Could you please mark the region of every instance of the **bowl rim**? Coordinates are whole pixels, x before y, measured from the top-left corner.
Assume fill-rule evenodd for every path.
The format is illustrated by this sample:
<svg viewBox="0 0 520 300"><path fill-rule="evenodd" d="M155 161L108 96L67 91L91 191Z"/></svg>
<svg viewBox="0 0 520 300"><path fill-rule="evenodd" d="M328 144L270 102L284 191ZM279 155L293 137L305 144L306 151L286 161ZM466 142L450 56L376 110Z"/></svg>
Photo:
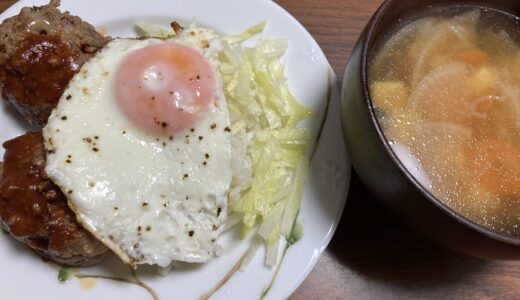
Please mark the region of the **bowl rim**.
<svg viewBox="0 0 520 300"><path fill-rule="evenodd" d="M366 33L362 41L361 54L361 66L360 70L361 74L362 91L364 99L367 105L369 116L380 140L381 140L386 153L397 167L401 174L410 181L413 186L426 198L438 208L461 224L490 238L520 247L520 237L503 234L498 233L466 218L452 209L437 198L412 175L397 156L386 137L377 117L370 93L368 76L369 46L374 45L377 38L375 35L375 29L381 25L381 21L390 6L398 0L385 0L378 9L370 20L366 27Z"/></svg>

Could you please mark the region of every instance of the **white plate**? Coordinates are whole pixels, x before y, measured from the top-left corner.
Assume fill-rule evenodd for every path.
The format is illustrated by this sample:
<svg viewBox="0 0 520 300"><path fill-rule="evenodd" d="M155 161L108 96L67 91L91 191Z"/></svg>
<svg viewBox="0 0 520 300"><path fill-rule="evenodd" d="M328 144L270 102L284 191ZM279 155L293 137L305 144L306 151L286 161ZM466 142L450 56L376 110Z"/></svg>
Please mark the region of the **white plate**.
<svg viewBox="0 0 520 300"><path fill-rule="evenodd" d="M268 21L265 36L288 38L290 47L286 56L286 74L295 96L304 104L319 111L312 125L317 128L326 106L328 90L332 91L329 113L316 155L312 161L304 192L300 217L305 223L304 237L289 250L281 268L278 278L267 296L268 299L283 299L289 296L307 276L332 237L340 218L346 198L350 176L350 166L341 134L340 125L338 92L335 78L323 53L309 33L289 14L273 2L265 0L192 0L188 1L178 0L135 0L85 1L63 0L61 8L67 10L100 28L106 28L111 36L135 36L133 24L140 20L166 24L175 19L185 23L193 20L198 24L211 27L225 34L237 33L264 20ZM44 262L20 243L6 235L0 235L0 275L1 297L5 299L33 299L42 297L46 299L148 299L149 295L141 287L99 279L90 282L73 279L64 283L57 282L57 265ZM171 270L166 276L160 276L145 267L139 273L141 279L152 287L162 299L196 299L213 287L235 263L248 247L248 241L239 241L231 232L224 237L223 255L206 264ZM246 271L236 273L211 299L258 299L272 276L274 270L263 265L265 251L260 250ZM0 111L0 142L13 138L25 132L27 128L14 112L2 105ZM84 273L113 274L128 274L128 270L114 257L109 257L100 266L80 270ZM23 6L46 4L44 0L25 0L16 4L1 15L1 19L17 14Z"/></svg>

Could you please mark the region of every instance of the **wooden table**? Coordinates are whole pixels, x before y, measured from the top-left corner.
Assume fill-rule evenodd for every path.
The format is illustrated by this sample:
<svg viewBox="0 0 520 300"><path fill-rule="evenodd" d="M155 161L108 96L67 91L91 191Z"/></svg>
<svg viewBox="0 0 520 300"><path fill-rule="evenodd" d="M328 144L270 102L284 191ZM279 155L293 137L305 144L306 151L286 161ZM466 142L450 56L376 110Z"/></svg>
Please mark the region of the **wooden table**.
<svg viewBox="0 0 520 300"><path fill-rule="evenodd" d="M511 299L520 298L520 262L506 261L489 261L468 257L447 251L400 225L384 208L379 205L354 174L344 214L337 231L329 246L310 275L291 297L292 300L309 299L437 299L455 298L459 299L492 298ZM316 39L324 51L339 78L342 77L350 52L359 34L369 18L383 0L277 0L279 4L296 17ZM4 10L17 0L0 0L0 12Z"/></svg>

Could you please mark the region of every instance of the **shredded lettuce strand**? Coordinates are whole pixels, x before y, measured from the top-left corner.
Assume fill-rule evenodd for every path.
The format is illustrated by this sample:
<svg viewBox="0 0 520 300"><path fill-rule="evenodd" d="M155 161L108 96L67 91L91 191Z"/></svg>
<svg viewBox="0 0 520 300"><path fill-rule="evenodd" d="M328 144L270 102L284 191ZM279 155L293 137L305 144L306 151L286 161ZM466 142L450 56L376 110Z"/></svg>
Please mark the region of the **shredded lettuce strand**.
<svg viewBox="0 0 520 300"><path fill-rule="evenodd" d="M173 29L174 28L143 22L139 22L136 24L136 28L139 34L143 36L161 38L166 38L175 36L176 34Z"/></svg>
<svg viewBox="0 0 520 300"><path fill-rule="evenodd" d="M267 247L266 264L273 267L278 261L281 237L289 238L299 211L303 187L309 163L305 155L306 148L311 136L309 129L298 127L300 121L311 116L313 112L299 103L291 93L284 72L284 67L281 59L288 47L288 42L283 39L269 39L261 38L249 46L243 45L249 38L263 31L267 23L262 22L241 34L223 38L223 50L220 57L224 89L228 102L232 124L232 133L236 134L242 130L254 135L247 153L251 156L254 181L250 187L242 191L240 197L230 206L232 213L242 213L242 235L246 235L257 226L256 235L260 237ZM253 256L258 248L255 242L253 249L249 254ZM250 261L249 257L243 261L245 265Z"/></svg>

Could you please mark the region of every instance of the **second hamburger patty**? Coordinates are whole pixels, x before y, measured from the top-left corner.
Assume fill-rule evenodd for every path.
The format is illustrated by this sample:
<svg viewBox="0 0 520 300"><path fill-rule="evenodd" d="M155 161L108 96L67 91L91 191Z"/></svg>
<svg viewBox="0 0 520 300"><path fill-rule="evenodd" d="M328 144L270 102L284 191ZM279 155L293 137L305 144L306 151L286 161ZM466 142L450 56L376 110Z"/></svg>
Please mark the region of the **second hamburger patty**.
<svg viewBox="0 0 520 300"><path fill-rule="evenodd" d="M2 90L2 98L19 112L31 124L40 127L44 126L53 108L57 105L58 101L71 78L77 72L83 64L110 40L97 32L93 26L68 13L58 10L60 0L51 0L49 5L38 7L26 7L16 16L4 20L0 25L0 86Z"/></svg>
<svg viewBox="0 0 520 300"><path fill-rule="evenodd" d="M76 217L67 204L67 199L56 185L49 179L44 171L45 163L45 156L42 133L41 132L30 132L4 143L5 152L3 169L0 163L0 225L14 237L27 245L42 256L61 264L75 266L84 266L96 263L108 252L107 248L90 234L76 221Z"/></svg>

